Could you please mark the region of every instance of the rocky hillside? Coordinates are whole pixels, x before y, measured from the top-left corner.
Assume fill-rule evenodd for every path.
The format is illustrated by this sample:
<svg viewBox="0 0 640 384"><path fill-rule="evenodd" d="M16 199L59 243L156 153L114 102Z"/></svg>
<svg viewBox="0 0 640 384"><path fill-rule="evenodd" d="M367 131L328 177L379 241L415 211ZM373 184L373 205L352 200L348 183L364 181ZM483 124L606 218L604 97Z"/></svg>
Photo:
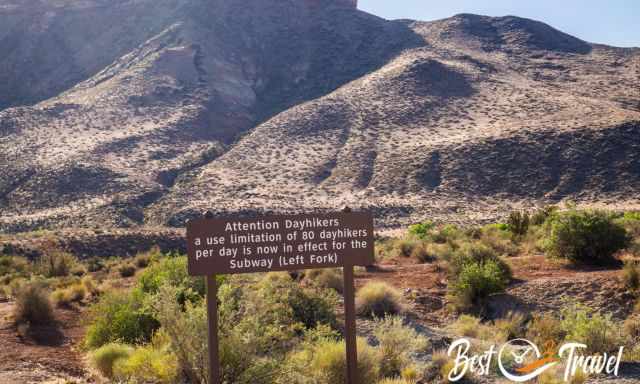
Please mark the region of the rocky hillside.
<svg viewBox="0 0 640 384"><path fill-rule="evenodd" d="M477 222L503 214L508 207L528 206L569 199L587 204L613 203L625 207L640 206L640 49L623 49L587 43L535 21L514 17L494 18L465 14L434 22L388 21L357 10L352 0L0 0L0 230L12 232L44 227L123 227L144 225L181 226L185 219L209 208L217 212L286 211L329 209L347 205L375 210L381 225L389 226L429 217L448 219L463 216Z"/></svg>

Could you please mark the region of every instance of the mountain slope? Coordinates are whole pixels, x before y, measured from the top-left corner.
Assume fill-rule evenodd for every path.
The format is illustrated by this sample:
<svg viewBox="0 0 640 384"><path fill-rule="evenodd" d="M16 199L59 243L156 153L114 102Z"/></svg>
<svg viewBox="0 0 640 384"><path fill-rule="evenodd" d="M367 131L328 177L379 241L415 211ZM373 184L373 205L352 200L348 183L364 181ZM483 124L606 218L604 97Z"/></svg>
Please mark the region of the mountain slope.
<svg viewBox="0 0 640 384"><path fill-rule="evenodd" d="M65 43L72 55L92 57L91 63L30 54L45 61L34 88L26 85L1 101L6 106L42 101L32 106L10 107L0 113L0 228L12 231L47 226L85 226L182 225L185 219L210 208L218 212L331 209L346 205L374 209L381 225L393 225L427 217L452 218L463 212L472 222L499 215L505 207L573 199L579 202L637 205L640 183L640 51L589 44L538 22L515 17L493 18L465 14L434 22L387 21L356 10L342 1L308 2L273 0L195 2L163 0L153 14L142 17L151 0L112 3L75 3L57 8L49 1L42 12L53 20L48 28L67 38L70 32L56 25L80 16L125 13L128 17L116 23L129 33L125 44L119 36L87 34L77 45ZM36 26L27 24L3 30L0 46L9 81L25 78L15 63L44 39L37 30L16 51L6 48L16 33ZM98 54L86 53L88 40L109 48ZM0 20L18 11L0 2ZM57 72L68 76L51 75L46 69L61 63Z"/></svg>

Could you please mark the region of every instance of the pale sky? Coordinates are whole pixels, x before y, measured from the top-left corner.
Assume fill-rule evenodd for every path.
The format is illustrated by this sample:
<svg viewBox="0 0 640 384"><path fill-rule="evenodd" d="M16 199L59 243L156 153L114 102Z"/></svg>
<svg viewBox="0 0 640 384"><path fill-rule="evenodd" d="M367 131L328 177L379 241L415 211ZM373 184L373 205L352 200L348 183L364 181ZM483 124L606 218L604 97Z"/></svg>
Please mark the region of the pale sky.
<svg viewBox="0 0 640 384"><path fill-rule="evenodd" d="M640 0L473 0L442 0L438 1L418 0L359 0L359 9L389 19L398 19L402 18L429 21L449 17L459 13L470 13L493 16L513 15L542 21L564 32L590 42L626 47L640 47Z"/></svg>

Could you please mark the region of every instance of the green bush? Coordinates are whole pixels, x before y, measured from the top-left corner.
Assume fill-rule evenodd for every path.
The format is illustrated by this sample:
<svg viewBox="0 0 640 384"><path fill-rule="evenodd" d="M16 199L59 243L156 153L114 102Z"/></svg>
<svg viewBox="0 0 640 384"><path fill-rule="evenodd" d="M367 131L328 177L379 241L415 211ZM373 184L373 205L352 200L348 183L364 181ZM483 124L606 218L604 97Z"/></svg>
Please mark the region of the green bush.
<svg viewBox="0 0 640 384"><path fill-rule="evenodd" d="M258 354L281 352L288 349L299 340L305 329L311 329L320 324L325 324L335 327L337 323L334 308L337 302L337 295L335 291L318 289L304 289L286 273L269 273L254 283L243 287L231 285L222 290L228 301L221 310L225 317L232 316L231 323L236 323L239 330L253 338L253 342Z"/></svg>
<svg viewBox="0 0 640 384"><path fill-rule="evenodd" d="M408 229L409 234L415 236L419 238L425 238L429 233L435 226L434 222L428 221L424 221L424 222L416 224L410 225Z"/></svg>
<svg viewBox="0 0 640 384"><path fill-rule="evenodd" d="M95 350L89 354L89 361L94 368L99 371L101 375L111 380L114 376L113 367L118 360L125 360L130 356L133 351L133 348L127 345L116 343L109 343Z"/></svg>
<svg viewBox="0 0 640 384"><path fill-rule="evenodd" d="M432 231L431 236L432 241L439 244L450 243L458 239L462 236L462 232L460 230L456 225L448 224L441 227L435 231Z"/></svg>
<svg viewBox="0 0 640 384"><path fill-rule="evenodd" d="M629 245L630 239L625 229L620 224L616 223L612 214L602 211L585 211L572 210L556 214L548 220L548 237L546 245L546 249L550 256L570 259L572 262L605 266L618 263L613 254Z"/></svg>
<svg viewBox="0 0 640 384"><path fill-rule="evenodd" d="M530 222L533 225L539 226L543 224L558 211L558 207L553 205L549 205L542 208L536 210L531 216Z"/></svg>
<svg viewBox="0 0 640 384"><path fill-rule="evenodd" d="M54 313L46 287L41 282L32 282L26 284L18 289L16 296L16 301L14 309L14 321L18 324L48 324L54 321Z"/></svg>
<svg viewBox="0 0 640 384"><path fill-rule="evenodd" d="M356 310L359 315L363 316L384 317L387 315L395 315L404 312L404 304L402 296L399 290L383 282L370 282L358 290L356 297Z"/></svg>
<svg viewBox="0 0 640 384"><path fill-rule="evenodd" d="M123 342L129 344L134 344L149 341L153 333L159 326L158 322L145 309L143 303L144 294L135 290L131 292L114 291L105 293L97 303L90 308L89 315L90 319L85 338L85 343L87 347L94 349L111 342Z"/></svg>
<svg viewBox="0 0 640 384"><path fill-rule="evenodd" d="M190 382L198 383L206 382L208 376L207 313L204 301L196 303L187 302L182 307L176 300L181 291L177 288L167 285L162 285L150 301L154 313L162 325L162 330L170 338L171 350L175 353L180 370L186 374ZM257 353L259 348L251 334L244 333L246 329L253 333L257 330L245 328L245 324L229 324L224 321L231 317L228 313L222 313L230 310L229 305L235 310L239 310L228 295L228 288L224 285L220 296L221 304L221 316L219 336L219 354L221 369L222 381L226 383L251 384L267 383L266 379L273 376L273 372L277 369L270 361ZM255 314L242 312L244 321L250 321ZM264 325L253 323L254 327Z"/></svg>
<svg viewBox="0 0 640 384"><path fill-rule="evenodd" d="M404 370L412 366L413 362L410 355L425 351L429 343L425 337L417 333L414 329L404 326L402 318L396 317L388 317L376 322L373 332L379 343L378 347L380 363L380 374L384 377L396 377L401 375Z"/></svg>
<svg viewBox="0 0 640 384"><path fill-rule="evenodd" d="M507 224L508 228L510 232L517 236L524 236L527 232L529 228L531 219L530 220L530 215L526 212L519 211L515 211L510 214Z"/></svg>
<svg viewBox="0 0 640 384"><path fill-rule="evenodd" d="M501 277L507 283L512 279L512 271L508 264L498 256L498 254L491 248L480 242L475 242L473 243L465 243L461 245L459 249L455 251L450 263L450 272L454 278L461 274L463 266L473 263L482 264L491 261L499 268Z"/></svg>
<svg viewBox="0 0 640 384"><path fill-rule="evenodd" d="M186 301L197 301L204 297L205 293L205 282L203 278L189 276L187 269L187 259L185 255L178 257L163 257L151 263L140 275L138 279L138 289L147 294L155 294L161 285L168 284L178 288L179 292L178 296L178 300L182 305Z"/></svg>
<svg viewBox="0 0 640 384"><path fill-rule="evenodd" d="M39 273L46 277L59 277L68 276L73 268L77 266L78 262L75 256L55 249L51 249L40 257L37 264Z"/></svg>
<svg viewBox="0 0 640 384"><path fill-rule="evenodd" d="M612 320L610 314L605 315L595 312L584 306L575 304L567 307L562 310L561 328L566 335L566 339L575 342L580 342L587 345L586 353L592 354L617 351L622 344L620 329Z"/></svg>
<svg viewBox="0 0 640 384"><path fill-rule="evenodd" d="M485 304L485 300L492 294L503 292L509 281L499 264L494 260L487 260L483 262L468 262L463 264L457 277L449 285L450 294L452 303L459 312L481 307Z"/></svg>

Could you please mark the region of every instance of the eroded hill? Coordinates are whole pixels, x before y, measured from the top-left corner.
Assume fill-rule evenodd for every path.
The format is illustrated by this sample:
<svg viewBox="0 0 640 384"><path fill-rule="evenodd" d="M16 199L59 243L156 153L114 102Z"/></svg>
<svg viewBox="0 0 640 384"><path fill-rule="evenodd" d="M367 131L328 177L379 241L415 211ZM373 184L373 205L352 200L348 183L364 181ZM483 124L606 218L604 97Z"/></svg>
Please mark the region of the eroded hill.
<svg viewBox="0 0 640 384"><path fill-rule="evenodd" d="M493 18L465 14L434 22L389 21L358 11L343 1L221 1L148 0L94 1L39 1L28 4L0 0L0 90L0 197L0 229L14 231L44 227L70 227L164 225L181 226L185 219L211 208L214 212L293 211L337 208L346 205L375 210L381 226L389 226L429 217L478 221L502 215L507 207L532 205L569 199L588 204L610 203L638 207L640 184L640 51L590 44L535 21L514 17Z"/></svg>

